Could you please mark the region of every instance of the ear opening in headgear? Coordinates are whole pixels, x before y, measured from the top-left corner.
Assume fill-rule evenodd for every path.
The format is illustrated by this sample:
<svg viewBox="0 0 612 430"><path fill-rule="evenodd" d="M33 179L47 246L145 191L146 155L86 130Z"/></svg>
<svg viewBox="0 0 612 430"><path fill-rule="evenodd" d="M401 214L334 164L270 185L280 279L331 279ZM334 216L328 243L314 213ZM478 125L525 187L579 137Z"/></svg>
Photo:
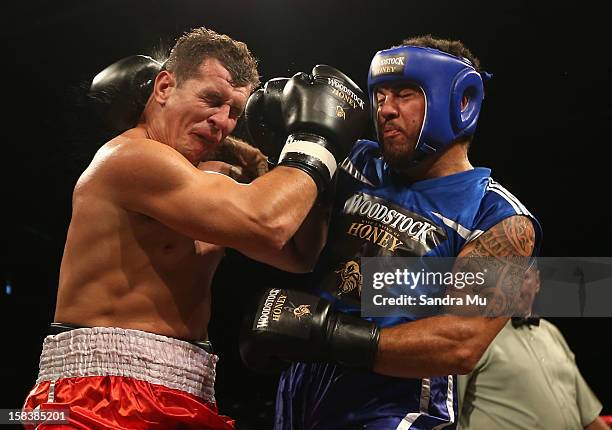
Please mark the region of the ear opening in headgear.
<svg viewBox="0 0 612 430"><path fill-rule="evenodd" d="M469 135L474 133L477 123L480 111L481 104L484 97L484 90L482 80L480 74L473 69L465 69L456 76L451 95L451 115L454 132L461 136ZM463 106L463 98L467 96L467 104Z"/></svg>

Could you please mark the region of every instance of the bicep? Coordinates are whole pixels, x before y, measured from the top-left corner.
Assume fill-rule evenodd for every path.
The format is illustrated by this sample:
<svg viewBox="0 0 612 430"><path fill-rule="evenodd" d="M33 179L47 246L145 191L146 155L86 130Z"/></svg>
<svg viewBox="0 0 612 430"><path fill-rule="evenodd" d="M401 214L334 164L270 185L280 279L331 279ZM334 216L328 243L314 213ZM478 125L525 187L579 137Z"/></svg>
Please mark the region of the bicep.
<svg viewBox="0 0 612 430"><path fill-rule="evenodd" d="M520 291L525 278L525 273L530 264L535 242L535 230L530 219L521 215L517 215L506 218L488 230L472 242L468 243L460 253L455 262L453 272L472 272L476 279L482 279L482 283L473 283L467 288L458 293L463 295L476 294L487 299L485 309L479 308L478 311L487 316L509 316L514 315L520 305ZM451 293L458 294L455 288Z"/></svg>
<svg viewBox="0 0 612 430"><path fill-rule="evenodd" d="M255 249L244 252L248 257L285 271L296 273L306 273L312 271L321 252L326 242L329 220L329 209L320 207L313 207L306 218L290 241L287 242L283 248L279 250L271 249Z"/></svg>
<svg viewBox="0 0 612 430"><path fill-rule="evenodd" d="M514 215L503 220L498 223L485 232L476 239L466 244L459 254L460 257L472 256L481 257L495 257L499 259L507 259L511 257L531 257L535 243L535 232L532 221L528 217L521 215Z"/></svg>

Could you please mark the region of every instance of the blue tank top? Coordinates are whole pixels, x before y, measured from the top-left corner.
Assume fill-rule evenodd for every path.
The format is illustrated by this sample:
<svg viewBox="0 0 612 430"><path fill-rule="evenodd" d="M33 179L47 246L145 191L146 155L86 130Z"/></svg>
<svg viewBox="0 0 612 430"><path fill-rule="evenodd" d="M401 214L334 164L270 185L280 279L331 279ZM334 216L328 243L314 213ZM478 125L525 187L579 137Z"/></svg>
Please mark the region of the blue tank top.
<svg viewBox="0 0 612 430"><path fill-rule="evenodd" d="M465 245L504 219L514 215L524 215L532 219L536 233L535 256L541 241L541 230L538 222L516 197L490 177L491 169L479 168L447 176L424 180L407 184L390 169L378 155L379 149L377 142L359 140L339 168L337 189L327 243L316 266L313 276L315 291L332 302L342 312L360 315L361 257L399 256L404 257L456 257ZM275 429L355 429L367 425L367 429L431 429L441 425L447 428L455 428L457 408L455 375L418 379L392 378L367 371L348 369L329 363L295 363L280 378ZM380 327L389 327L415 318L401 316L372 318Z"/></svg>

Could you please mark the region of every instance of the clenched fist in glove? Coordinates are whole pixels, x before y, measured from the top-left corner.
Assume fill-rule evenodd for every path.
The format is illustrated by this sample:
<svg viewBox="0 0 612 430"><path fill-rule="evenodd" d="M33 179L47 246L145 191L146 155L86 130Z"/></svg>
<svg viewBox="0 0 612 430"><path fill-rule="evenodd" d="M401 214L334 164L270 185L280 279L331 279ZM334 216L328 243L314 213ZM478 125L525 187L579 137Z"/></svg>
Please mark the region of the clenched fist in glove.
<svg viewBox="0 0 612 430"><path fill-rule="evenodd" d="M345 158L353 144L361 135L367 127L369 117L364 95L360 88L346 75L333 67L325 65L316 65L310 74L299 72L289 79L277 78L270 81L261 89L254 93L247 104L245 113L248 128L256 146L270 147L274 145L278 154L278 164L299 168L311 176L321 191L328 187L337 167L337 163ZM274 158L273 151L263 150Z"/></svg>
<svg viewBox="0 0 612 430"><path fill-rule="evenodd" d="M327 300L301 291L282 289L269 289L264 292L253 313L249 313L245 319L240 344L241 358L248 367L258 370L266 370L279 367L278 363L285 361L318 362L333 362L349 367L372 369L377 351L379 338L379 328L374 323L356 316L337 312Z"/></svg>

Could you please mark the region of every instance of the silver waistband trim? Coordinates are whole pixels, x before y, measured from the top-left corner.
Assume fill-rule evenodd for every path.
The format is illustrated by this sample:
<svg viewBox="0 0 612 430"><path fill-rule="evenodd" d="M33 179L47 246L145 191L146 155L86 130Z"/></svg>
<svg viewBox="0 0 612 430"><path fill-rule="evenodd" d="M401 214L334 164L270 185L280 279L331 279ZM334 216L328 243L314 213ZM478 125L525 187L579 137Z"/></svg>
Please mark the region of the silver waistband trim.
<svg viewBox="0 0 612 430"><path fill-rule="evenodd" d="M76 329L45 338L40 361L40 367L37 383L65 378L92 376L119 376L128 377L179 390L198 396L209 402L214 402L215 365L219 358L190 343L173 338L136 330L109 327L77 328Z"/></svg>

